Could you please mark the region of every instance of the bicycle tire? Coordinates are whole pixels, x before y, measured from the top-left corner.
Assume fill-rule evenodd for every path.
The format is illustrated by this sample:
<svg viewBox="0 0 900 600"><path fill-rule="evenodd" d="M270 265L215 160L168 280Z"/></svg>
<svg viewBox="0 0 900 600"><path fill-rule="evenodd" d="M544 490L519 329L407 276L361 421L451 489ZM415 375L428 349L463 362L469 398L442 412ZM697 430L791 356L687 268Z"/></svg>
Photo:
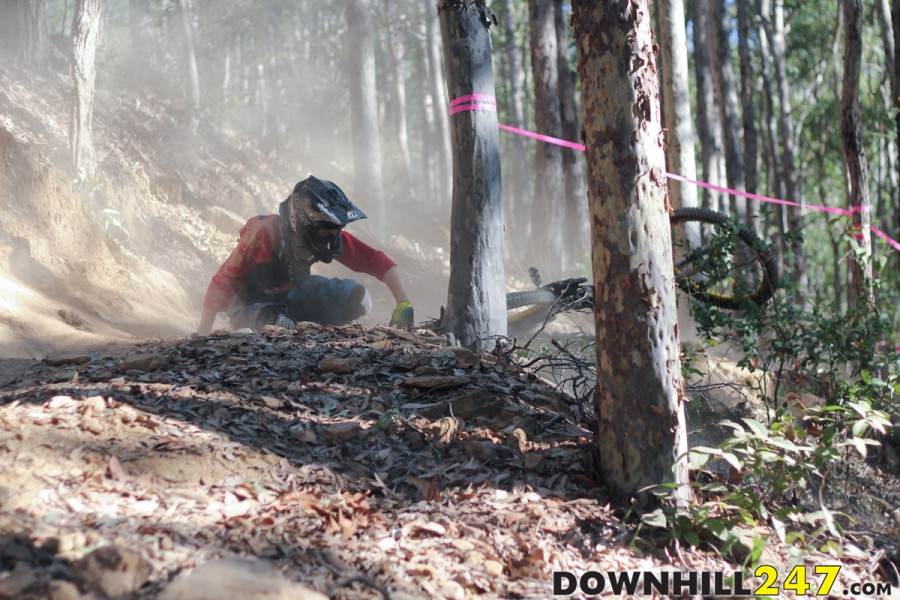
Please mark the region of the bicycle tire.
<svg viewBox="0 0 900 600"><path fill-rule="evenodd" d="M752 290L744 296L738 297L710 290L700 282L683 274L676 264L675 272L676 285L693 298L722 308L734 310L744 307L749 300L760 307L773 297L778 286L779 276L775 259L768 247L751 229L733 220L730 216L710 209L698 207L685 207L674 210L670 220L671 226L690 221L714 225L733 227L737 238L750 253L759 273L759 281L754 283ZM690 253L697 255L702 254L706 247L702 246L695 249Z"/></svg>
<svg viewBox="0 0 900 600"><path fill-rule="evenodd" d="M551 304L557 301L557 296L550 290L543 288L517 292L510 292L506 294L507 304L507 310L510 310L527 306L543 304Z"/></svg>

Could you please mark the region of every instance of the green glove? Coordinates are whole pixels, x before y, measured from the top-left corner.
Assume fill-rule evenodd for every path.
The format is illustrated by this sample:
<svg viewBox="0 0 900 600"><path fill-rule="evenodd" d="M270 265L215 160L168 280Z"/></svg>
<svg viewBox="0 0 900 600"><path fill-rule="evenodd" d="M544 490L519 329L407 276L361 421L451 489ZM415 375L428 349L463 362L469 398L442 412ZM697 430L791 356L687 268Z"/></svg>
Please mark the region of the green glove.
<svg viewBox="0 0 900 600"><path fill-rule="evenodd" d="M412 328L414 320L414 312L413 307L410 301L405 300L398 303L392 314L390 325L392 327L400 328L408 330Z"/></svg>

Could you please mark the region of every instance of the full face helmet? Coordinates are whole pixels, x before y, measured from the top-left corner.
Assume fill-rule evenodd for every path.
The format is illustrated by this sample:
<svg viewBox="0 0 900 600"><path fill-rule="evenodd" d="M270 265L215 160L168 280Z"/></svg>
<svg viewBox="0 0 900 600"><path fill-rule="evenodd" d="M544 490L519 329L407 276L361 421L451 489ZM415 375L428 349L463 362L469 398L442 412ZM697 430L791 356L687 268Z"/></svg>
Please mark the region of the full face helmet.
<svg viewBox="0 0 900 600"><path fill-rule="evenodd" d="M311 176L296 185L291 195L281 204L279 212L295 238L301 240L303 244L317 260L327 263L340 254L342 249L342 239L340 233L343 227L352 222L366 218L365 214L354 205L337 185L329 181Z"/></svg>

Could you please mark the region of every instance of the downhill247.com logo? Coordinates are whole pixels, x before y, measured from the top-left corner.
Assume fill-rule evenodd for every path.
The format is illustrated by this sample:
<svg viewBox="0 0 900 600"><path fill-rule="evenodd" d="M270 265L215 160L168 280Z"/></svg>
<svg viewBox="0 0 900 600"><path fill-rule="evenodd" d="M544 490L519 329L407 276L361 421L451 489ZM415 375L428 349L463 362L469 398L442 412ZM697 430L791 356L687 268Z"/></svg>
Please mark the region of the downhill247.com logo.
<svg viewBox="0 0 900 600"><path fill-rule="evenodd" d="M769 565L760 565L753 573L753 583L743 571L722 572L676 571L637 571L607 572L589 571L578 576L570 571L553 571L553 595L568 595L578 592L588 595L608 594L617 595L661 595L665 597L695 596L724 597L778 596L781 590L801 596L809 594L824 596L831 594L841 569L839 565L794 566L782 580L777 568ZM845 589L833 591L849 597L867 596L884 597L891 595L891 584L882 582L852 582Z"/></svg>

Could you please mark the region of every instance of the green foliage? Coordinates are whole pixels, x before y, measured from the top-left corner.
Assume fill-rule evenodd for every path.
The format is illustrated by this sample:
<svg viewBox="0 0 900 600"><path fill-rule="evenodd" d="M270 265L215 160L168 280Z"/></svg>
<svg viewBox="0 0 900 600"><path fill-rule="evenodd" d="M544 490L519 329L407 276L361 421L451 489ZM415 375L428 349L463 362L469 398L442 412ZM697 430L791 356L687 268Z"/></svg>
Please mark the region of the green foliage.
<svg viewBox="0 0 900 600"><path fill-rule="evenodd" d="M867 447L878 444L865 436L873 431L884 433L890 422L884 412L872 409L868 402L850 402L847 407L827 406L811 412L805 419L805 428L798 425L793 417L784 415L768 425L746 417L742 423L724 421L723 425L734 431L719 447L696 447L690 451L691 466L696 475L693 486L701 501L681 510L666 504L641 518L645 525L667 528L674 539L697 547L707 542L719 546L723 552L736 554L755 565L767 541L756 529L758 525L768 524L781 542L805 549L814 548L824 552L839 553L843 530L850 517L830 510L822 500L821 487L825 485L833 465L850 448L865 456ZM659 486L658 493L662 498L669 493L669 486ZM727 469L727 476L716 474ZM718 465L717 471L705 470Z"/></svg>
<svg viewBox="0 0 900 600"><path fill-rule="evenodd" d="M895 342L891 316L898 297L877 280L873 289L877 301L861 300L853 309L841 311L828 303L818 302L809 311L793 300L799 296L791 288L780 291L774 300L763 307L748 304L743 311L731 312L695 303L691 309L704 343L699 351L726 343L740 351L739 365L762 376L754 379L758 394L765 400L765 420L748 418L720 423L729 433L719 445L694 447L689 454L697 502L686 508L667 504L643 517L643 524L666 528L673 539L692 545L713 544L754 564L767 542L756 527L769 526L780 541L804 550L812 548L839 555L844 531L851 518L828 508L828 487L840 471L838 467L851 458L865 459L891 425L889 417L900 409L897 399L900 392L900 356L893 350ZM697 352L685 354L683 373L698 374ZM857 247L856 256L864 262L871 257ZM800 397L821 399L803 407ZM663 485L657 491L662 499L671 489Z"/></svg>

